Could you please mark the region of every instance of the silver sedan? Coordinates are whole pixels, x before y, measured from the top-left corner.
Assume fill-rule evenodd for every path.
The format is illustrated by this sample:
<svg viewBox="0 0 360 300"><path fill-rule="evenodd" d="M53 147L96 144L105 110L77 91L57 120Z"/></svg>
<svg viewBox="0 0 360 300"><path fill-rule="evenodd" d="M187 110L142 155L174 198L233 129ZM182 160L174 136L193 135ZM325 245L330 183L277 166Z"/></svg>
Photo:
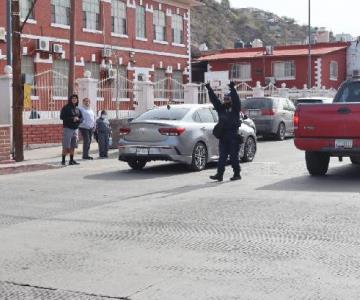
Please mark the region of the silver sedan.
<svg viewBox="0 0 360 300"><path fill-rule="evenodd" d="M213 136L212 131L218 119L217 113L210 104L179 104L159 107L146 112L141 115L129 123L129 126L120 128L120 139L118 144L119 152L119 160L127 162L131 168L140 170L145 166L147 162L156 160L180 162L189 165L191 170L198 171L203 170L206 166L208 162L216 161L219 157L218 144L218 140ZM244 143L241 145L239 156L243 162L249 162L253 160L256 152L257 146L256 131L255 126L251 119L244 118L238 132L243 136Z"/></svg>

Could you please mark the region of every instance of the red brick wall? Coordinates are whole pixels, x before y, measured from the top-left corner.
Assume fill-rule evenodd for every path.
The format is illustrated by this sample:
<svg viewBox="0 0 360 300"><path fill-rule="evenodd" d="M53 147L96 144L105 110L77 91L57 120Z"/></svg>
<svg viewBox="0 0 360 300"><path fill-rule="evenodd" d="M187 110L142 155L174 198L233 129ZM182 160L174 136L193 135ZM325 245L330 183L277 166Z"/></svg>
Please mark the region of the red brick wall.
<svg viewBox="0 0 360 300"><path fill-rule="evenodd" d="M11 145L10 144L10 127L0 127L0 161L7 160L11 159L10 158Z"/></svg>
<svg viewBox="0 0 360 300"><path fill-rule="evenodd" d="M23 133L24 141L24 145L39 144L48 144L61 143L62 139L62 124L43 124L39 125L24 125Z"/></svg>

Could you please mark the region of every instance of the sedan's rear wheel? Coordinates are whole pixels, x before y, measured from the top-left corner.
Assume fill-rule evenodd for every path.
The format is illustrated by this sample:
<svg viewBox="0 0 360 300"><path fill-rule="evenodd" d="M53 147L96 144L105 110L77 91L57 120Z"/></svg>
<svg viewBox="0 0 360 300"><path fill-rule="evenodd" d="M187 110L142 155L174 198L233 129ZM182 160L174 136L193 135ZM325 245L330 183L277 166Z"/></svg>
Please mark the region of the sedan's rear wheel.
<svg viewBox="0 0 360 300"><path fill-rule="evenodd" d="M147 162L145 159L135 158L136 159L132 159L127 162L130 167L135 170L140 170L144 168Z"/></svg>
<svg viewBox="0 0 360 300"><path fill-rule="evenodd" d="M194 171L200 171L204 169L205 169L207 162L207 149L205 144L201 142L198 142L194 147L192 155L192 162L190 166L190 169Z"/></svg>
<svg viewBox="0 0 360 300"><path fill-rule="evenodd" d="M256 143L255 139L251 136L250 136L246 139L244 147L244 154L242 158L240 159L244 162L250 162L254 159L257 147L256 148Z"/></svg>
<svg viewBox="0 0 360 300"><path fill-rule="evenodd" d="M285 124L281 122L279 125L276 135L276 138L279 140L284 140L285 138L286 133L286 129Z"/></svg>

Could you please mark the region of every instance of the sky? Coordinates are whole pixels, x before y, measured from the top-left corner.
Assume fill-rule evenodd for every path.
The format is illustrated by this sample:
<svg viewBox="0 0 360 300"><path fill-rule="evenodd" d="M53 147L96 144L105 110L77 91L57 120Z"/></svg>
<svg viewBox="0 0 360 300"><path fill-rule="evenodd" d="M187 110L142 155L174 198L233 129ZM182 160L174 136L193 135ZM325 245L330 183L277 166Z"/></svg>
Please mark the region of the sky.
<svg viewBox="0 0 360 300"><path fill-rule="evenodd" d="M341 33L349 33L355 37L360 36L360 0L344 0L340 1L334 0L311 0L311 26L324 27L334 32L334 34ZM247 7L253 7L272 12L280 16L286 16L294 19L301 25L308 23L308 0L230 0L231 6L236 8Z"/></svg>

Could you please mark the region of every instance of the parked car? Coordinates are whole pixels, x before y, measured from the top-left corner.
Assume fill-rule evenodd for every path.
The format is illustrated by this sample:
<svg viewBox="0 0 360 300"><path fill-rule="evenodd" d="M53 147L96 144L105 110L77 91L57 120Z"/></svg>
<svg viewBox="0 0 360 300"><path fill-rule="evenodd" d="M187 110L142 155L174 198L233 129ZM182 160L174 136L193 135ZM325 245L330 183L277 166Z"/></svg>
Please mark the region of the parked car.
<svg viewBox="0 0 360 300"><path fill-rule="evenodd" d="M141 169L145 166L147 162L156 160L165 161L173 161L183 163L189 165L192 170L197 171L203 170L208 162L217 160L219 156L218 149L218 140L213 136L212 131L218 119L217 113L210 104L179 104L175 105L158 107L144 113L129 123L128 127L120 128L120 139L118 144L119 150L119 160L127 162L132 169ZM239 155L243 162L249 162L253 160L257 149L257 143L255 125L253 121L245 117L238 132L243 136L244 142L241 147Z"/></svg>
<svg viewBox="0 0 360 300"><path fill-rule="evenodd" d="M294 103L296 107L298 104L316 104L327 103L331 103L333 102L333 98L327 97L306 97L302 98L296 99L295 98Z"/></svg>
<svg viewBox="0 0 360 300"><path fill-rule="evenodd" d="M294 128L293 125L293 118L295 110L294 104L288 98L272 97L255 97L253 98L248 98L242 102L242 111L252 119L256 126L257 134L267 137L270 136L275 137L279 140L283 140L288 135L293 135Z"/></svg>

